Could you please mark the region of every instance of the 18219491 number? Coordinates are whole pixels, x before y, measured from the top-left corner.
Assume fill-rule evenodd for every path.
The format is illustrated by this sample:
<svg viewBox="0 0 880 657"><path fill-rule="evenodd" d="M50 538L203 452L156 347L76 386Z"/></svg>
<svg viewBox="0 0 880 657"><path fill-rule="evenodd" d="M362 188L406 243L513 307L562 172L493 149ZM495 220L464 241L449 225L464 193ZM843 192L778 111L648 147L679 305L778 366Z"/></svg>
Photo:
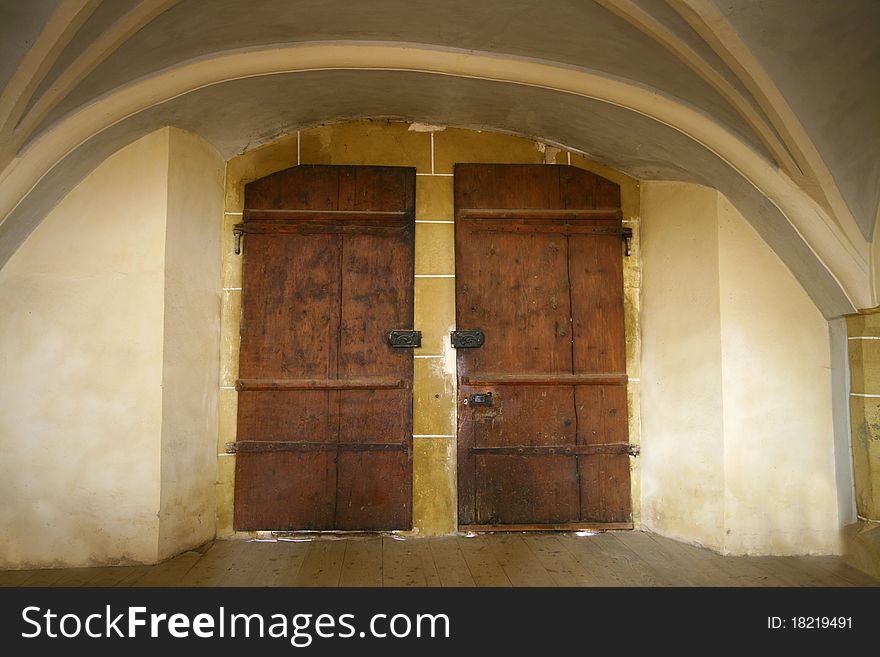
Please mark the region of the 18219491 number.
<svg viewBox="0 0 880 657"><path fill-rule="evenodd" d="M767 619L767 625L768 629L852 629L852 617L800 616L787 617L769 616Z"/></svg>

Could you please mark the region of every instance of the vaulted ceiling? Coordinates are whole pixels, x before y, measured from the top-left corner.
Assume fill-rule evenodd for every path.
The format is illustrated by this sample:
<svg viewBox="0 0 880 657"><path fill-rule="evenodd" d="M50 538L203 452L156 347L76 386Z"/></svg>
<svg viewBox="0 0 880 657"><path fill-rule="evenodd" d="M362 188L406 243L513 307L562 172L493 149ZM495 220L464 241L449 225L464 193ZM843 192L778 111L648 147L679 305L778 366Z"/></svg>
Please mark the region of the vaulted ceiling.
<svg viewBox="0 0 880 657"><path fill-rule="evenodd" d="M0 0L0 264L6 261L48 210L108 154L156 127L173 124L204 136L227 158L299 127L354 118L393 118L512 132L575 149L639 178L685 180L713 186L727 195L780 255L828 317L876 304L870 249L880 198L880 47L880 3L873 0L485 0L370 0L32 0Z"/></svg>

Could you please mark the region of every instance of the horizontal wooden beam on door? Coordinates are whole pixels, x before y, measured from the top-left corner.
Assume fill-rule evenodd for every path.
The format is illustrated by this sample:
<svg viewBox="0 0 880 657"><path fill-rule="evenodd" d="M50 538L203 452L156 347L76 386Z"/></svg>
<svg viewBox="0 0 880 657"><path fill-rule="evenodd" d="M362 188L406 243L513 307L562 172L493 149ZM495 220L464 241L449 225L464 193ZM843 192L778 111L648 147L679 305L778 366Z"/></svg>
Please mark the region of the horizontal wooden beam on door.
<svg viewBox="0 0 880 657"><path fill-rule="evenodd" d="M268 235L285 234L306 235L329 234L356 235L364 234L384 236L404 235L406 230L410 229L412 222L407 219L398 224L376 222L371 224L353 223L341 218L331 223L325 220L317 221L286 220L249 222L242 224L236 224L233 228L233 233L239 235Z"/></svg>
<svg viewBox="0 0 880 657"><path fill-rule="evenodd" d="M615 455L624 454L636 455L639 450L638 446L626 443L609 443L605 444L581 445L531 445L509 446L477 447L470 447L468 451L476 455L584 455L611 454Z"/></svg>
<svg viewBox="0 0 880 657"><path fill-rule="evenodd" d="M620 209L610 208L588 209L590 208L548 209L522 208L458 208L455 217L463 219L525 219L548 220L619 220L623 217Z"/></svg>
<svg viewBox="0 0 880 657"><path fill-rule="evenodd" d="M498 220L496 221L480 221L474 229L475 233L492 232L569 235L606 235L623 236L626 230L617 225L583 225L567 223L563 224L555 224L543 222L515 223L511 220Z"/></svg>
<svg viewBox="0 0 880 657"><path fill-rule="evenodd" d="M244 221L273 221L284 220L307 221L337 221L341 219L355 219L372 221L393 220L403 219L412 214L406 211L347 210L288 209L276 209L246 208L243 212Z"/></svg>
<svg viewBox="0 0 880 657"><path fill-rule="evenodd" d="M343 379L240 379L236 382L236 391L274 391L297 390L344 390L367 389L399 389L404 387L404 381L400 379L375 377L377 378Z"/></svg>
<svg viewBox="0 0 880 657"><path fill-rule="evenodd" d="M246 441L227 442L226 453L233 453L321 452L330 451L368 452L373 451L409 451L409 443L339 443L296 441Z"/></svg>
<svg viewBox="0 0 880 657"><path fill-rule="evenodd" d="M462 378L462 384L470 386L519 385L626 385L629 377L624 373L556 374L552 373L542 374L504 374L486 373L478 376Z"/></svg>

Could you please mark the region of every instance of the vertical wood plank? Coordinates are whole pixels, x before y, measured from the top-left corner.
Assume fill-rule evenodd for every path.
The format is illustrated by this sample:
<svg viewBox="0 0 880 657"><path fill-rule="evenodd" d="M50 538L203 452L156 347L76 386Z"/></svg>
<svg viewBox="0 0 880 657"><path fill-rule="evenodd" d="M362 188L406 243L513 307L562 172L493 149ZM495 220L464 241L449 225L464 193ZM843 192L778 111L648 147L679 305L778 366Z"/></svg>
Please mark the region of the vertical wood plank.
<svg viewBox="0 0 880 657"><path fill-rule="evenodd" d="M427 579L422 556L413 544L416 539L406 540L400 540L385 536L382 540L383 578L383 587L422 587L427 586Z"/></svg>
<svg viewBox="0 0 880 657"><path fill-rule="evenodd" d="M415 170L406 168L305 165L272 174L246 185L244 220L247 230L243 263L240 377L251 379L337 379L344 383L338 390L243 390L239 396L238 440L337 443L340 448L321 452L238 453L236 460L234 528L241 530L294 529L386 530L411 528L412 350L390 348L386 333L395 328L412 328L414 244ZM345 380L375 376L403 380L400 390L345 390ZM347 447L379 442L401 443L401 452L355 451ZM293 211L335 212L329 219ZM365 211L398 215L368 218L356 213Z"/></svg>
<svg viewBox="0 0 880 657"><path fill-rule="evenodd" d="M671 584L668 580L660 579L637 555L625 554L620 545L604 534L582 537L568 534L558 536L559 542L579 563L586 578L592 586L611 586L615 587L632 586L657 586Z"/></svg>
<svg viewBox="0 0 880 657"><path fill-rule="evenodd" d="M462 525L559 524L579 522L630 522L631 514L629 457L625 455L551 456L538 453L510 456L472 452L473 447L546 446L627 442L627 399L625 386L515 385L468 387L463 379L482 375L537 374L547 378L563 374L626 373L621 235L601 231L620 231L620 219L578 219L516 211L521 210L620 209L619 186L594 174L568 166L459 164L455 167L456 321L458 328L483 328L487 342L479 349L460 349L457 355L460 400L480 391L493 393L493 407L460 406L458 416L459 520ZM502 221L464 215L466 209L510 210L511 217ZM592 226L597 230L585 234L583 228Z"/></svg>
<svg viewBox="0 0 880 657"><path fill-rule="evenodd" d="M233 587L262 586L261 573L266 567L272 554L276 548L274 543L270 542L244 541L234 541L236 545L230 555L231 567L218 579L218 586Z"/></svg>
<svg viewBox="0 0 880 657"><path fill-rule="evenodd" d="M561 545L555 536L551 535L542 536L534 535L525 535L523 540L552 578L555 586L564 587L587 586L591 585L591 580L584 572L577 560Z"/></svg>
<svg viewBox="0 0 880 657"><path fill-rule="evenodd" d="M639 558L670 585L675 586L698 586L705 583L705 578L700 574L686 568L681 568L679 561L674 555L668 553L661 544L653 540L651 536L642 532L627 532L611 532L607 534L619 543L628 551Z"/></svg>
<svg viewBox="0 0 880 657"><path fill-rule="evenodd" d="M137 587L163 587L192 586L185 578L195 566L216 544L210 546L204 554L196 551L188 551L160 564L149 567L146 573L132 582L131 585ZM209 581L208 585L212 585Z"/></svg>
<svg viewBox="0 0 880 657"><path fill-rule="evenodd" d="M482 536L458 537L456 541L461 551L476 586L487 587L487 586L506 587L512 586L511 581L503 567L502 563Z"/></svg>
<svg viewBox="0 0 880 657"><path fill-rule="evenodd" d="M268 560L259 576L261 582L265 582L265 586L291 587L296 585L302 565L308 552L310 543L306 542L280 540L274 544L272 557Z"/></svg>
<svg viewBox="0 0 880 657"><path fill-rule="evenodd" d="M22 586L38 572L41 571L27 570L11 570L7 571L0 571L0 587L15 587Z"/></svg>
<svg viewBox="0 0 880 657"><path fill-rule="evenodd" d="M335 587L339 585L344 555L346 547L346 542L342 540L315 540L309 544L309 548L296 579L296 586L311 587Z"/></svg>
<svg viewBox="0 0 880 657"><path fill-rule="evenodd" d="M84 586L93 587L110 587L127 586L137 579L145 574L148 567L141 565L135 565L131 566L115 566L90 569L94 571L93 575L85 580Z"/></svg>
<svg viewBox="0 0 880 657"><path fill-rule="evenodd" d="M820 572L827 580L829 586L866 586L875 587L880 586L880 582L847 564L841 557L833 556L804 556L793 558L794 563L799 566Z"/></svg>
<svg viewBox="0 0 880 657"><path fill-rule="evenodd" d="M528 548L521 535L501 533L493 535L487 535L482 538L497 555L497 559L501 563L505 573L513 586L524 586L528 587L543 586L554 586L554 580L532 551Z"/></svg>
<svg viewBox="0 0 880 657"><path fill-rule="evenodd" d="M444 537L429 540L426 544L429 549L436 567L440 582L445 587L460 587L475 586L475 581L468 566L467 562L455 537Z"/></svg>
<svg viewBox="0 0 880 657"><path fill-rule="evenodd" d="M434 588L444 586L440 573L440 569L436 561L434 553L431 548L432 542L428 540L419 539L414 542L413 546L420 559L425 579L425 586Z"/></svg>
<svg viewBox="0 0 880 657"><path fill-rule="evenodd" d="M44 570L36 570L30 571L29 577L20 585L26 587L34 587L53 586L60 578L64 576L66 569L46 569Z"/></svg>
<svg viewBox="0 0 880 657"><path fill-rule="evenodd" d="M378 587L382 585L382 537L373 537L368 539L358 540L352 539L346 542L346 549L344 555L340 582L340 586L364 587Z"/></svg>
<svg viewBox="0 0 880 657"><path fill-rule="evenodd" d="M52 587L81 587L86 586L89 580L99 575L101 569L95 568L86 568L74 568L64 569L62 575L52 583Z"/></svg>
<svg viewBox="0 0 880 657"><path fill-rule="evenodd" d="M218 586L220 581L227 571L235 567L234 557L239 548L240 541L215 541L204 554L192 553L185 553L171 560L166 568L158 568L136 582L136 586L187 586Z"/></svg>
<svg viewBox="0 0 880 657"><path fill-rule="evenodd" d="M462 536L399 540L388 537L350 537L333 540L257 542L251 541L217 541L203 553L191 551L155 566L128 566L0 572L0 582L33 586L345 586L511 586L511 579L516 585L577 586L880 586L879 582L848 566L841 557L734 557L644 532L608 532L589 536L565 533Z"/></svg>

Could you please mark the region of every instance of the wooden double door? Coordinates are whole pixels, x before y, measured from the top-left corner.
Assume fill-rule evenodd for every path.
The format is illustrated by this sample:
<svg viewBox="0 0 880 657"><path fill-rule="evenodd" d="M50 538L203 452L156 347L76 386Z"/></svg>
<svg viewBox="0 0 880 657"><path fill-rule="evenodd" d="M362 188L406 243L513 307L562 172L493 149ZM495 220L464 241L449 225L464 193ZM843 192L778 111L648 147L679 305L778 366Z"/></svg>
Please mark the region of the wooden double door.
<svg viewBox="0 0 880 657"><path fill-rule="evenodd" d="M415 170L395 167L297 166L246 185L243 219L243 276L238 415L234 524L236 530L383 530L411 528L412 470L412 349L391 347L388 337L390 331L412 329Z"/></svg>
<svg viewBox="0 0 880 657"><path fill-rule="evenodd" d="M583 526L630 526L631 520L622 266L624 247L619 186L603 178L570 166L461 164L455 167L456 242L456 322L458 330L482 330L473 347L457 350L458 398L458 512L460 525L481 529L504 528L563 528Z"/></svg>
<svg viewBox="0 0 880 657"><path fill-rule="evenodd" d="M415 170L395 167L298 166L246 185L244 220L238 227L244 242L240 371L234 522L236 530L386 530L411 528L413 347L419 343L413 327ZM450 337L458 346L458 512L460 525L485 528L570 527L600 523L623 526L630 521L630 505L619 188L609 181L572 167L541 165L458 165L455 170L457 334Z"/></svg>

